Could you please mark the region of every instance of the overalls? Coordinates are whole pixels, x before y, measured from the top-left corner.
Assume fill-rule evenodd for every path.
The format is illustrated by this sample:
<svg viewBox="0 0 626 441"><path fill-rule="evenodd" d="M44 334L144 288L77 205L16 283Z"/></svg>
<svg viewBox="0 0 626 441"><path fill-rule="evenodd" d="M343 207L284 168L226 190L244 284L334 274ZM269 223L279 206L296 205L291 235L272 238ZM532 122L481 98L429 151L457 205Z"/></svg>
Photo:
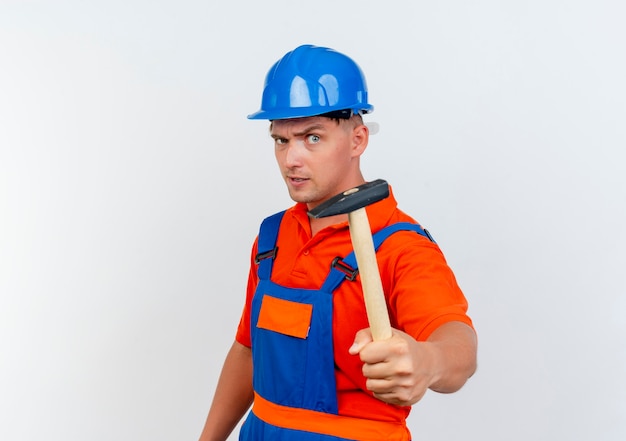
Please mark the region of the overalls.
<svg viewBox="0 0 626 441"><path fill-rule="evenodd" d="M368 441L388 440L409 441L409 433L404 423L384 422L337 415L338 409L334 368L332 321L333 293L346 277L346 273L333 265L320 290L287 288L271 282L271 273L276 251L276 242L283 211L264 220L260 228L257 257L259 282L252 300L251 317L251 332L253 367L254 405L241 429L239 441L340 441L351 440ZM399 223L384 228L373 236L375 249L392 233L403 230L415 231L433 240L428 233L417 224ZM358 269L355 257L353 252L342 261L350 268Z"/></svg>

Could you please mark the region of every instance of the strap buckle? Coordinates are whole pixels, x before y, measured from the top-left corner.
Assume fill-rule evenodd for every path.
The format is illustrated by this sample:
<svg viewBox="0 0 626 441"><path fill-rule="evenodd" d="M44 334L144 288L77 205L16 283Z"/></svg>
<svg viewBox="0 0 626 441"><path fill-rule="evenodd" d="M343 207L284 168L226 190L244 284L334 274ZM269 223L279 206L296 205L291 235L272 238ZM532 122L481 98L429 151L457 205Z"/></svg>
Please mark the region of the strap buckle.
<svg viewBox="0 0 626 441"><path fill-rule="evenodd" d="M331 268L336 269L346 275L346 279L350 281L354 281L358 273L358 269L355 269L343 262L342 258L338 256L334 258L331 264Z"/></svg>
<svg viewBox="0 0 626 441"><path fill-rule="evenodd" d="M260 253L258 253L255 257L254 261L257 265L263 260L269 258L275 259L276 255L277 255L278 247L276 247L271 250L266 252Z"/></svg>

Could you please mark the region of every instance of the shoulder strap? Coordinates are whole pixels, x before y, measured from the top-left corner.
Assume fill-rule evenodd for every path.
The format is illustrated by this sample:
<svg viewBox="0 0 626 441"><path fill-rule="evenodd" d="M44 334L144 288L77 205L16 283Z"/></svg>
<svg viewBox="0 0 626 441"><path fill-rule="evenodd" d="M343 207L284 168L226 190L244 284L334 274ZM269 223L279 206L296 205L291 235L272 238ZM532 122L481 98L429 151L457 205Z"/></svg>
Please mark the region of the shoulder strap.
<svg viewBox="0 0 626 441"><path fill-rule="evenodd" d="M421 225L407 222L401 222L394 224L390 225L382 229L373 235L374 245L377 250L381 243L392 234L398 231L414 231L430 240L431 242L436 243L434 239L427 230L421 227Z"/></svg>
<svg viewBox="0 0 626 441"><path fill-rule="evenodd" d="M266 280L270 278L274 260L277 250L276 243L281 222L285 211L282 211L266 218L261 224L258 239L257 250L258 252L255 258L255 262L258 264L258 268L257 272L260 279L264 279Z"/></svg>
<svg viewBox="0 0 626 441"><path fill-rule="evenodd" d="M395 223L380 230L373 235L374 248L376 252L381 244L391 235L399 231L413 231L429 239L431 242L436 243L428 231L419 225L406 222ZM333 265L322 287L325 292L333 292L347 277L345 272L338 269ZM343 263L354 270L354 275L359 270L354 251L343 259Z"/></svg>

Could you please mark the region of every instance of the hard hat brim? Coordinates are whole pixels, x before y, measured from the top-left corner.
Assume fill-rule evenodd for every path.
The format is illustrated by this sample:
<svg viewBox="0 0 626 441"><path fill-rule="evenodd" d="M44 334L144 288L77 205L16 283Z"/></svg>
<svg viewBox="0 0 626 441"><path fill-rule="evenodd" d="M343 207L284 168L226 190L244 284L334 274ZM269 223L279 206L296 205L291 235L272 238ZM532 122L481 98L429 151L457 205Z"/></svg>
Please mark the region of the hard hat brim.
<svg viewBox="0 0 626 441"><path fill-rule="evenodd" d="M320 116L336 110L351 109L356 113L367 114L373 112L375 106L369 105L364 105L361 103L354 107L346 106L339 109L324 107L310 107L296 108L264 110L260 110L247 116L248 119L255 120L274 120L300 118Z"/></svg>

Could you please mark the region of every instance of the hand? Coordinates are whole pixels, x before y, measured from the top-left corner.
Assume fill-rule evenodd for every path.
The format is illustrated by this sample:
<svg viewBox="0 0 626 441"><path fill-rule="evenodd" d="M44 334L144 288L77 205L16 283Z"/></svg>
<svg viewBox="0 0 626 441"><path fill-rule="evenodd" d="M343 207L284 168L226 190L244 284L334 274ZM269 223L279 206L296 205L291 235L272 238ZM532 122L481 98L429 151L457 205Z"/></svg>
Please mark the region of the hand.
<svg viewBox="0 0 626 441"><path fill-rule="evenodd" d="M419 342L409 335L393 328L391 338L381 341L373 341L370 328L357 332L354 343L349 350L350 354L359 356L364 365L362 369L363 375L367 378L366 386L378 399L391 404L402 406L409 406L419 401L424 395L431 384L436 381L435 362L435 353L430 342Z"/></svg>

